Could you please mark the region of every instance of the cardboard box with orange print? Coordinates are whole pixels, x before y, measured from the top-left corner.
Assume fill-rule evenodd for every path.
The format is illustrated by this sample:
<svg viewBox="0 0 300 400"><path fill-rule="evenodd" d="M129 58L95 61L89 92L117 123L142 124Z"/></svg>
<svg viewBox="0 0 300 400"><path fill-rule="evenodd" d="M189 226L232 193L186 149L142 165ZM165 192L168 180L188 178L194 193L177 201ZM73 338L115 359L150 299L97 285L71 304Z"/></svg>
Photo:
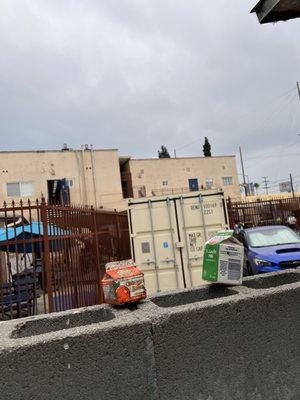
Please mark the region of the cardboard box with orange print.
<svg viewBox="0 0 300 400"><path fill-rule="evenodd" d="M109 304L121 305L126 303L135 302L146 298L146 292L144 280L144 274L139 269L135 267L132 260L125 260L123 261L107 263L105 267L106 271L105 275L101 281L101 285L103 289L104 297L105 302Z"/></svg>

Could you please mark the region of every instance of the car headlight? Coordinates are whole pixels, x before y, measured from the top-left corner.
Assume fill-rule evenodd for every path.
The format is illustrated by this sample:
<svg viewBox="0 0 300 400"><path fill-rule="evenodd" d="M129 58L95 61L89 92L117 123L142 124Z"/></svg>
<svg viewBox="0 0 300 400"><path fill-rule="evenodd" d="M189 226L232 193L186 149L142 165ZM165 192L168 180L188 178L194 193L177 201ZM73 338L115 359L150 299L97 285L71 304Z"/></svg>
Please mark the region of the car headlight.
<svg viewBox="0 0 300 400"><path fill-rule="evenodd" d="M253 259L255 260L253 260L256 265L259 266L271 266L272 264L271 262L264 260L256 258Z"/></svg>

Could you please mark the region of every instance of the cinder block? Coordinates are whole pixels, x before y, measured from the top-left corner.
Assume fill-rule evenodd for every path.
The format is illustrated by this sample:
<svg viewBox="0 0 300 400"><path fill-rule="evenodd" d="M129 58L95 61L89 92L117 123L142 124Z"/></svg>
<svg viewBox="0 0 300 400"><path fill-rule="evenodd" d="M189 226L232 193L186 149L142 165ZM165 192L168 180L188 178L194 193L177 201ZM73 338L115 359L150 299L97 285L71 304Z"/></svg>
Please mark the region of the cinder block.
<svg viewBox="0 0 300 400"><path fill-rule="evenodd" d="M7 400L82 400L112 400L116 399L131 400L295 400L300 398L299 378L300 374L299 315L300 269L246 278L242 287L230 287L209 285L189 290L179 290L169 293L163 293L141 303L136 311L113 308L105 305L0 323L0 398Z"/></svg>
<svg viewBox="0 0 300 400"><path fill-rule="evenodd" d="M114 317L118 313L107 306L99 306L88 309L54 314L47 316L3 323L0 324L0 334L2 338L0 348L0 385L1 389L0 398L7 400L42 400L123 399L133 400L153 399L153 393L156 389L153 350L150 331L151 327L150 321L137 320L134 316L128 313L119 313L120 317Z"/></svg>
<svg viewBox="0 0 300 400"><path fill-rule="evenodd" d="M243 281L243 286L253 289L266 289L278 287L289 284L299 282L300 280L300 270L290 270L282 271L275 273L254 276L245 278Z"/></svg>
<svg viewBox="0 0 300 400"><path fill-rule="evenodd" d="M156 373L160 399L223 400L295 400L300 398L299 380L300 372L300 349L299 338L300 326L299 315L300 303L299 298L300 288L298 270L281 274L271 274L247 279L247 287L224 289L224 297L211 299L206 288L174 293L173 298L163 294L152 298L152 303L160 310L155 312L157 318L153 320L152 333L155 351ZM234 295L228 295L228 290L241 293ZM199 291L199 302L193 301Z"/></svg>

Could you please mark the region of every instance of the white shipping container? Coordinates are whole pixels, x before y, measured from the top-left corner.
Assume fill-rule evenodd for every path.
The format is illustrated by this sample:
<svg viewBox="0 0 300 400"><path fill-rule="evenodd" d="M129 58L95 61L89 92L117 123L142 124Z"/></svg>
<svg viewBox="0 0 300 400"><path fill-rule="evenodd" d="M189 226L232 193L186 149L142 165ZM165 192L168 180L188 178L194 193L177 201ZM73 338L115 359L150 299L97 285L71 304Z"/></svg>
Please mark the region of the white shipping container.
<svg viewBox="0 0 300 400"><path fill-rule="evenodd" d="M204 244L220 230L226 230L228 222L226 204L222 190L209 190L211 191L195 192L178 196L156 197L149 199L142 198L128 201L128 214L131 239L131 245L132 257L137 267L144 272L146 288L148 294L179 288L187 288L207 283L202 280L202 264Z"/></svg>

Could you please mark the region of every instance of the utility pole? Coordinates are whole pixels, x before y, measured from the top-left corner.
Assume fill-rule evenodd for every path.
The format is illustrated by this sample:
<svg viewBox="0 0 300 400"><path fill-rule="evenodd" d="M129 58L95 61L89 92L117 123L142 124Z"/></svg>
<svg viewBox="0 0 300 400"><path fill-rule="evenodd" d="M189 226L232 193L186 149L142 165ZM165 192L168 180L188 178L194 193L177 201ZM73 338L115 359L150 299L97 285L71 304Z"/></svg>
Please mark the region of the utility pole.
<svg viewBox="0 0 300 400"><path fill-rule="evenodd" d="M262 176L264 187L263 187L266 191L267 196L269 193L268 194L269 185L269 181L267 176L264 176L263 178Z"/></svg>
<svg viewBox="0 0 300 400"><path fill-rule="evenodd" d="M289 174L290 180L290 185L293 197L294 199L295 196L293 183L292 174L291 173Z"/></svg>
<svg viewBox="0 0 300 400"><path fill-rule="evenodd" d="M176 149L174 149L174 158L177 158Z"/></svg>
<svg viewBox="0 0 300 400"><path fill-rule="evenodd" d="M244 167L243 159L242 154L241 146L239 146L239 150L241 163L243 179L243 184L245 191L245 196L249 195L248 194L248 190L246 182Z"/></svg>

